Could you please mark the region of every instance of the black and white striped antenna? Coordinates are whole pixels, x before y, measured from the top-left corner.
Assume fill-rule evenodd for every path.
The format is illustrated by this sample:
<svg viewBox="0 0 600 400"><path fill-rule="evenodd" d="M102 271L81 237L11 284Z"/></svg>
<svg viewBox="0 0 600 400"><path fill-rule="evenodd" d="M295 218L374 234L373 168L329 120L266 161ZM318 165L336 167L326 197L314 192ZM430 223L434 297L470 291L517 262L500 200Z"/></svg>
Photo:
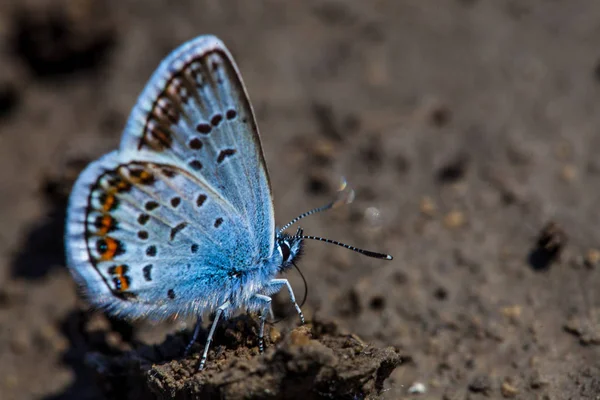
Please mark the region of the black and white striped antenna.
<svg viewBox="0 0 600 400"><path fill-rule="evenodd" d="M333 240L325 238L315 236L307 235L298 235L293 237L298 238L316 240L328 243L337 245L364 255L370 257L379 259L392 260L393 258L391 255L369 251L369 250L362 249Z"/></svg>
<svg viewBox="0 0 600 400"><path fill-rule="evenodd" d="M339 207L339 206L351 203L354 199L354 191L348 187L344 179L342 182L342 188L339 192L338 196L335 200L328 204L308 211L300 215L293 219L279 230L279 234L300 220L313 214ZM394 259L391 255L369 251L369 250L362 249L330 239L308 235L303 235L303 231L299 228L297 232L293 237L307 239L316 240L340 246L372 258L390 260Z"/></svg>
<svg viewBox="0 0 600 400"><path fill-rule="evenodd" d="M279 233L281 233L294 224L300 220L310 215L338 207L344 205L351 203L354 199L355 195L354 191L348 186L345 180L342 180L341 188L336 199L328 204L308 211L300 215L293 219L279 230Z"/></svg>

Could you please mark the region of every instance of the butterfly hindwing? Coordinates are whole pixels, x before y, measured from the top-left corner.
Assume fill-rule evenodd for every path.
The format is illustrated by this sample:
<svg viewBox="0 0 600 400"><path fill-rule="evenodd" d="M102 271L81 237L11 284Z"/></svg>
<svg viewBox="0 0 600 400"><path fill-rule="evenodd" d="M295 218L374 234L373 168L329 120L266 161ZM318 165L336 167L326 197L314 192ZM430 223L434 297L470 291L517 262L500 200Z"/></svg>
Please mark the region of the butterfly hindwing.
<svg viewBox="0 0 600 400"><path fill-rule="evenodd" d="M114 152L91 164L75 185L75 193L87 193L87 197L73 196L70 204L67 235L69 263L76 272L80 283L85 283L91 303L130 317L142 316L160 318L176 313L186 314L217 305L224 301L220 294L226 294L230 271L236 267L236 262L246 262L253 256L242 250L251 246L245 221L230 205L221 201L188 172L169 165L135 161L121 162L118 153ZM216 279L222 284L219 288L214 285Z"/></svg>

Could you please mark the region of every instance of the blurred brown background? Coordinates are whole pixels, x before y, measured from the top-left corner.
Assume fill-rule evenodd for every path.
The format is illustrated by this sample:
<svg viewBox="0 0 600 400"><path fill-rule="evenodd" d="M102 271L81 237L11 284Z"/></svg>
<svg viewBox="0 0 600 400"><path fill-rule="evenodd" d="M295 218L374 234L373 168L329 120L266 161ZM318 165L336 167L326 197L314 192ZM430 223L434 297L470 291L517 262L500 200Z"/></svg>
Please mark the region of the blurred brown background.
<svg viewBox="0 0 600 400"><path fill-rule="evenodd" d="M485 0L305 1L200 1L4 0L0 8L0 399L102 399L83 361L85 353L112 337L161 342L165 332L145 327L92 326L64 264L62 233L68 186L85 163L117 147L124 123L143 85L163 57L182 42L203 33L217 34L235 55L254 104L273 185L278 224L331 199L342 176L356 189L357 199L352 205L302 221L306 232L395 255L390 264L369 259L333 246L309 242L301 267L310 285L306 314L333 320L375 346L394 345L413 360L397 368L385 383L384 399L409 398L408 387L422 381L428 391L419 398L595 398L600 392L600 255L599 251L600 127L600 3L596 1ZM536 242L550 222L555 224L546 241ZM289 275L300 297L303 288L296 273Z"/></svg>

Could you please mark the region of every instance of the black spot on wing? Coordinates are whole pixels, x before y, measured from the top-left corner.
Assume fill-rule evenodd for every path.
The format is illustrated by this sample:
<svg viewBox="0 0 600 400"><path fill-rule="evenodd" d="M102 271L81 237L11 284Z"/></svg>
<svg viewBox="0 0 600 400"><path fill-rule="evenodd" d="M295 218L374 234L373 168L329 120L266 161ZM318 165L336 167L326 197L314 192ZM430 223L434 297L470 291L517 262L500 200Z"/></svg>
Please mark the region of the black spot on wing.
<svg viewBox="0 0 600 400"><path fill-rule="evenodd" d="M198 244L192 244L190 248L190 251L195 254L195 252L196 254L199 248Z"/></svg>
<svg viewBox="0 0 600 400"><path fill-rule="evenodd" d="M183 222L171 229L170 236L170 240L173 241L175 237L176 234L182 230L187 226L187 223Z"/></svg>
<svg viewBox="0 0 600 400"><path fill-rule="evenodd" d="M173 289L169 289L167 295L170 299L175 299L175 293Z"/></svg>
<svg viewBox="0 0 600 400"><path fill-rule="evenodd" d="M216 228L220 227L223 222L223 218L220 218L220 217L216 219L214 223L214 227Z"/></svg>
<svg viewBox="0 0 600 400"><path fill-rule="evenodd" d="M145 208L147 211L151 211L159 207L159 205L157 202L153 201L149 201L145 203Z"/></svg>
<svg viewBox="0 0 600 400"><path fill-rule="evenodd" d="M237 116L237 112L233 109L229 109L226 113L226 116L228 120L232 120L233 119Z"/></svg>
<svg viewBox="0 0 600 400"><path fill-rule="evenodd" d="M180 205L181 201L181 198L179 197L173 197L170 201L172 207L176 208Z"/></svg>
<svg viewBox="0 0 600 400"><path fill-rule="evenodd" d="M139 231L138 231L137 235L140 239L144 240L148 239L149 235L147 231L143 230Z"/></svg>
<svg viewBox="0 0 600 400"><path fill-rule="evenodd" d="M218 156L217 161L218 163L222 163L227 157L233 156L236 152L236 150L234 149L224 149L226 150L221 150Z"/></svg>
<svg viewBox="0 0 600 400"><path fill-rule="evenodd" d="M215 114L211 119L211 124L216 127L217 126L218 126L223 119L223 116L220 114Z"/></svg>
<svg viewBox="0 0 600 400"><path fill-rule="evenodd" d="M191 160L188 165L193 169L197 171L201 170L203 166L201 162L197 160Z"/></svg>
<svg viewBox="0 0 600 400"><path fill-rule="evenodd" d="M152 281L151 273L153 266L152 264L149 264L143 267L143 275L145 280L148 281Z"/></svg>
<svg viewBox="0 0 600 400"><path fill-rule="evenodd" d="M157 252L157 249L155 245L151 245L146 248L146 255L150 257L152 257L156 256Z"/></svg>
<svg viewBox="0 0 600 400"><path fill-rule="evenodd" d="M203 144L201 140L197 138L194 138L190 140L188 144L189 148L193 150L200 150L203 146Z"/></svg>
<svg viewBox="0 0 600 400"><path fill-rule="evenodd" d="M150 217L148 214L140 214L137 220L139 224L144 225L147 223Z"/></svg>
<svg viewBox="0 0 600 400"><path fill-rule="evenodd" d="M204 134L206 135L210 133L212 129L211 125L206 123L201 123L197 125L196 129L199 133Z"/></svg>
<svg viewBox="0 0 600 400"><path fill-rule="evenodd" d="M197 206L200 207L203 205L207 198L207 196L203 194L201 194L197 197L196 202Z"/></svg>

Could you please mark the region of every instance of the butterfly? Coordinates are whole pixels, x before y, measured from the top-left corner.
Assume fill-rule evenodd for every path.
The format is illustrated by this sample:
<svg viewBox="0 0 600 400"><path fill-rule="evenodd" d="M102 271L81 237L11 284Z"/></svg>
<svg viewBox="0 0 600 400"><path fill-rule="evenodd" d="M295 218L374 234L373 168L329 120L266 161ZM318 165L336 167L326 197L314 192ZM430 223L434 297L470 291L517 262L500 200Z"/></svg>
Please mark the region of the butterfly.
<svg viewBox="0 0 600 400"><path fill-rule="evenodd" d="M301 215L280 229L276 229L271 187L253 110L237 67L225 45L216 37L207 35L198 37L180 46L164 59L143 90L129 117L118 149L91 163L79 176L70 195L66 225L66 252L69 269L91 304L113 315L129 319L144 318L159 320L179 316L198 316L198 321L186 353L198 337L203 312L214 312L214 317L199 365L200 370L204 367L212 338L219 320L240 308L260 315L259 348L262 353L265 320L271 313L271 295L285 288L302 322L304 318L288 280L276 276L289 269L299 258L305 239L320 240L339 245L372 257L391 260L391 256L359 249L331 240L304 234L300 228L292 235L284 231L303 217L349 202L346 196Z"/></svg>

